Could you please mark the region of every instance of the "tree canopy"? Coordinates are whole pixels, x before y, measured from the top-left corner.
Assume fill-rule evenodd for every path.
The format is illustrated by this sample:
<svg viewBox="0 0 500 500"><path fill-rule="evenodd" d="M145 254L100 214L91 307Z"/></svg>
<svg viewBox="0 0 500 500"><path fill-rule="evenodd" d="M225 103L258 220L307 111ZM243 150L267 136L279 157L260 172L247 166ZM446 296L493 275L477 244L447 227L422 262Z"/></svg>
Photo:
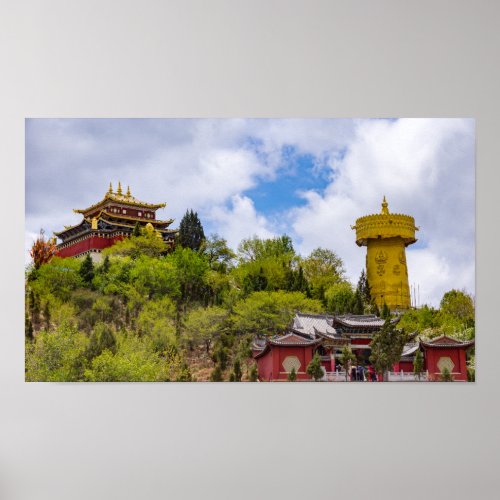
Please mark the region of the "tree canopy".
<svg viewBox="0 0 500 500"><path fill-rule="evenodd" d="M180 223L179 227L179 231L177 239L177 243L183 247L196 251L200 249L205 238L203 227L197 213L192 210L187 210Z"/></svg>

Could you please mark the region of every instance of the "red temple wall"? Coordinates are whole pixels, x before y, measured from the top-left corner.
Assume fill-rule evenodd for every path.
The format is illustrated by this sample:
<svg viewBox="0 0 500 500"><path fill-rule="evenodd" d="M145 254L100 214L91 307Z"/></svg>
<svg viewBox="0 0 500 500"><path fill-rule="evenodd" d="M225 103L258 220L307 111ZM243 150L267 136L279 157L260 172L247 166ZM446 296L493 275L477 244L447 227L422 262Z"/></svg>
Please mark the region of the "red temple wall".
<svg viewBox="0 0 500 500"><path fill-rule="evenodd" d="M257 363L260 381L283 380L287 380L288 374L285 370L282 364L286 357L291 356L296 356L299 360L301 364L300 368L297 374L297 379L304 380L309 380L310 376L306 372L307 366L313 358L313 348L310 346L270 346L270 350L265 354L257 359Z"/></svg>
<svg viewBox="0 0 500 500"><path fill-rule="evenodd" d="M371 340L372 339L352 339L351 342L352 345L356 345L365 346L370 344Z"/></svg>
<svg viewBox="0 0 500 500"><path fill-rule="evenodd" d="M64 248L59 249L57 253L58 257L72 257L88 251L94 249L101 250L108 247L113 245L116 242L123 239L123 236L117 236L110 238L104 238L97 236L91 236L91 237L75 243Z"/></svg>
<svg viewBox="0 0 500 500"><path fill-rule="evenodd" d="M259 379L262 381L269 381L272 379L273 367L273 359L272 350L268 350L262 357L257 358L257 364Z"/></svg>
<svg viewBox="0 0 500 500"><path fill-rule="evenodd" d="M398 372L402 371L406 373L408 373L413 372L414 368L413 367L413 362L409 361L400 361L393 366L393 371Z"/></svg>
<svg viewBox="0 0 500 500"><path fill-rule="evenodd" d="M454 347L446 348L431 348L425 348L424 357L425 362L424 365L426 370L428 370L430 380L440 380L441 373L437 365L441 357L449 357L455 365L452 373L454 380L458 380L467 381L466 352L464 348L458 348Z"/></svg>
<svg viewBox="0 0 500 500"><path fill-rule="evenodd" d="M273 348L278 351L275 357L278 362L274 372L275 378L283 379L287 379L288 375L285 371L285 369L282 364L286 357L291 356L295 356L300 360L301 365L297 374L297 379L310 379L310 376L306 372L307 366L313 358L313 348L310 346L293 346L288 347L282 346L276 346Z"/></svg>

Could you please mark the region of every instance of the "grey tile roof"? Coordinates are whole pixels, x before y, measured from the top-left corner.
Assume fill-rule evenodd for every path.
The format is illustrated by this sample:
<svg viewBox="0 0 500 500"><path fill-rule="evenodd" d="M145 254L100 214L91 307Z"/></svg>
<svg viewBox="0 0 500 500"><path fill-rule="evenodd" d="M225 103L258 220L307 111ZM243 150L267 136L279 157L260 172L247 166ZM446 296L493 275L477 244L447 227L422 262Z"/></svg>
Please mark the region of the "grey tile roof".
<svg viewBox="0 0 500 500"><path fill-rule="evenodd" d="M321 315L297 313L293 320L292 329L316 339L316 330L327 335L334 335L337 333L332 324L333 322L333 317L326 315Z"/></svg>

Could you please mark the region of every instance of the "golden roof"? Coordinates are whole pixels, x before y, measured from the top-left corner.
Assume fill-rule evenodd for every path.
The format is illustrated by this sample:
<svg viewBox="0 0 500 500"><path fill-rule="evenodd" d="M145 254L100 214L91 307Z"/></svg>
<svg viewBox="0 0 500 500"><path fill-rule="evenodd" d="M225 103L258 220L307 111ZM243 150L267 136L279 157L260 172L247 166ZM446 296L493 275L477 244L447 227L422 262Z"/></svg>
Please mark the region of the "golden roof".
<svg viewBox="0 0 500 500"><path fill-rule="evenodd" d="M87 208L83 209L74 209L74 213L86 214L97 209L102 205L109 201L132 206L154 210L165 207L167 203L153 204L144 202L132 196L129 187L127 189L127 193L123 194L120 181L119 183L117 191L113 192L112 184L110 182L110 186L103 199Z"/></svg>
<svg viewBox="0 0 500 500"><path fill-rule="evenodd" d="M393 213L389 213L388 204L384 195L381 209L381 213L364 216L357 219L355 225L350 227L356 231L356 242L359 246L366 245L369 239L384 238L401 237L404 241L406 245L416 242L415 233L419 229L415 224L414 218L408 215Z"/></svg>
<svg viewBox="0 0 500 500"><path fill-rule="evenodd" d="M97 226L97 220L100 219L110 224L117 226L130 228L134 228L136 224L130 224L108 220L101 215L113 215L104 213L106 212L101 212L98 216L91 219L85 218L77 224L70 226L65 226L65 230L58 232L53 232L54 235L59 236L69 230L77 227L86 221L90 224L93 230L97 230L97 227L93 227L92 221L95 220L95 226ZM159 228L154 230L161 233L165 233L171 234L179 232L173 229L166 229ZM148 223L150 227L154 227L150 222L159 222L157 221L151 221Z"/></svg>

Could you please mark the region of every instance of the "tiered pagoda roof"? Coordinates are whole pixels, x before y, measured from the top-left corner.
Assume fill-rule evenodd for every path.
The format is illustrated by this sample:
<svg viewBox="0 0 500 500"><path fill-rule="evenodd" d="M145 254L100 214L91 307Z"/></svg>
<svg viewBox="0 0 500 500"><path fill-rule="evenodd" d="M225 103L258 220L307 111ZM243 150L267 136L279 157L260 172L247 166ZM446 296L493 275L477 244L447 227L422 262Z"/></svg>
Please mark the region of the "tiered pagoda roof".
<svg viewBox="0 0 500 500"><path fill-rule="evenodd" d="M122 192L121 183L118 184L118 188L116 192L113 191L112 185L110 182L110 186L103 199L87 208L83 209L74 209L73 211L87 216L95 212L99 211L100 208L113 202L121 205L125 205L143 208L144 209L156 210L165 207L167 203L152 204L141 201L131 195L129 186L125 194Z"/></svg>

